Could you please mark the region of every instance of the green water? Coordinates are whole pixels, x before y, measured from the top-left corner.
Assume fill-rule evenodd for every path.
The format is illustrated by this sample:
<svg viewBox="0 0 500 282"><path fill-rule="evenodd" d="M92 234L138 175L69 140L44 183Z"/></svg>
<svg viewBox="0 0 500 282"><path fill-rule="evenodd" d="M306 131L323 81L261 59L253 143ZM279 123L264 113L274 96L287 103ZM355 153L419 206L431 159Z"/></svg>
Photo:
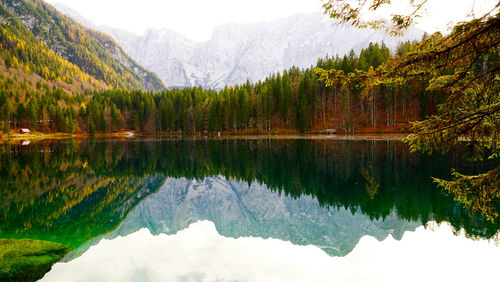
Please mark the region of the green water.
<svg viewBox="0 0 500 282"><path fill-rule="evenodd" d="M331 256L345 256L352 251L361 237L367 235L383 240L389 235L399 240L406 231L412 231L430 221L447 222L456 230L464 230L469 238L492 238L499 229L499 222L491 223L479 215L472 215L450 196L437 189L430 177L449 178L451 167L465 173L485 172L489 164L468 163L463 160L460 150L443 155L428 156L417 154L410 154L405 144L395 141L277 140L189 140L135 139L130 140L69 140L33 143L26 146L19 144L4 144L0 146L0 238L35 239L61 243L73 250L64 260L69 261L82 255L91 246L98 244L102 238L113 239L146 228L153 234L175 234L201 219L211 221L222 236L236 238L245 237L272 238L288 241L295 245L316 245Z"/></svg>

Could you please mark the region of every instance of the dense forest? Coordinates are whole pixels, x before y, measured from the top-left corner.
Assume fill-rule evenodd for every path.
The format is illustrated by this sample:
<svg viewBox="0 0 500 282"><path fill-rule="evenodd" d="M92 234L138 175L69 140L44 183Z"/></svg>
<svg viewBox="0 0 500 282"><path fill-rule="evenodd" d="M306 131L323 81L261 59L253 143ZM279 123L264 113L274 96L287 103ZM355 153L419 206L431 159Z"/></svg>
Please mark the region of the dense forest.
<svg viewBox="0 0 500 282"><path fill-rule="evenodd" d="M347 55L321 58L307 69L292 68L272 75L262 81L240 85L231 85L219 90L194 87L167 90L159 84L154 87L146 87L128 67L133 68L135 63L129 59L125 65L116 59L123 51L106 35L86 28L59 13L51 6L42 2L23 1L17 6L11 0L0 3L0 15L3 19L0 25L0 121L3 134L8 134L21 128L42 132L57 132L97 134L124 131L134 131L143 133L206 134L221 132L234 134L283 133L351 133L410 132L409 122L424 119L437 111L437 105L446 100L446 93L429 89L429 80L416 78L402 82L395 79L382 81L367 91L367 79L377 72L382 72L388 61L404 58L418 49L422 42L405 42L392 52L382 43L372 43L358 53L352 51ZM22 15L30 15L37 24L30 25ZM143 89L164 90L159 92L151 92ZM150 77L151 86L157 79Z"/></svg>
<svg viewBox="0 0 500 282"><path fill-rule="evenodd" d="M374 43L356 55L352 50L349 55L341 57L327 57L319 59L316 66L305 69L292 68L282 73L278 73L254 84L228 86L221 90L203 89L199 87L169 90L158 93L153 93L136 90L131 91L114 89L89 91L83 94L72 93L44 84L30 85L27 81L16 82L25 88L32 86L22 98L12 92L12 79L4 82L0 94L0 120L4 121L4 132L8 133L10 128L26 127L45 132L84 132L92 134L130 130L147 133L164 132L190 133L219 132L243 133L268 132L313 132L326 131L332 133L367 132L399 132L407 130L408 121L424 118L439 101L439 95L427 95L424 80L411 85L381 85L369 96L360 95L363 86L355 81L371 69L376 68L391 57L390 50L383 44ZM317 68L328 70L337 70L349 78L349 82L326 87L315 72ZM407 42L400 45L394 56L404 56L416 43Z"/></svg>

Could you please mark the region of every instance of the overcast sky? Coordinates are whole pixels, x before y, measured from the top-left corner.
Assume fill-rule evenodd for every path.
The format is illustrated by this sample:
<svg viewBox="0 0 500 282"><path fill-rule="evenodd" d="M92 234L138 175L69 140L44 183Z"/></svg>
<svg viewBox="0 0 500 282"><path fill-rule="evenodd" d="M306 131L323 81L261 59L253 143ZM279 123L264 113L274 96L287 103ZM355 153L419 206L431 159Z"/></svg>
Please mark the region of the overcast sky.
<svg viewBox="0 0 500 282"><path fill-rule="evenodd" d="M322 12L321 0L171 0L45 0L50 3L61 3L73 9L96 24L122 28L141 35L147 28L169 28L187 36L191 39L201 41L209 39L215 26L227 23L247 23L276 20L299 13ZM428 8L428 14L421 19L418 27L429 32L444 29L450 21L456 21L464 18L470 10L472 3L476 2L477 14L493 7L497 0L432 0Z"/></svg>

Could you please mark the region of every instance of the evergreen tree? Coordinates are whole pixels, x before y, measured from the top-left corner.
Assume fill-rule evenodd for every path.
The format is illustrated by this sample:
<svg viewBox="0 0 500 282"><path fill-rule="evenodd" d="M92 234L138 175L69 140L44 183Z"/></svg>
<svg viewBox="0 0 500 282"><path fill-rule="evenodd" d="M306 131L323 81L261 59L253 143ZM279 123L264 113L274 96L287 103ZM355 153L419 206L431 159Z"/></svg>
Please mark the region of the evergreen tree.
<svg viewBox="0 0 500 282"><path fill-rule="evenodd" d="M169 130L174 131L175 129L175 114L173 104L171 100L167 98L166 100L165 113L166 117L165 115L166 129Z"/></svg>
<svg viewBox="0 0 500 282"><path fill-rule="evenodd" d="M96 128L93 122L90 122L89 127L89 134L94 135L96 134Z"/></svg>
<svg viewBox="0 0 500 282"><path fill-rule="evenodd" d="M248 122L249 116L249 111L248 94L247 90L244 88L240 88L238 91L239 106L238 117L238 121L240 128L245 127L246 127Z"/></svg>
<svg viewBox="0 0 500 282"><path fill-rule="evenodd" d="M306 78L303 78L300 82L298 93L297 119L297 125L298 129L302 132L304 132L307 130L309 123L309 116L307 106L307 89L309 88L308 83Z"/></svg>
<svg viewBox="0 0 500 282"><path fill-rule="evenodd" d="M111 105L111 111L112 125L112 129L113 131L117 130L118 126L119 118L119 114L116 106L113 102Z"/></svg>
<svg viewBox="0 0 500 282"><path fill-rule="evenodd" d="M27 111L28 109L28 114L27 112L28 117L32 124L34 128L38 128L38 123L39 119L38 112L38 104L35 99L31 99L28 104Z"/></svg>
<svg viewBox="0 0 500 282"><path fill-rule="evenodd" d="M10 134L10 128L9 123L8 121L4 121L3 123L3 127L2 129L4 134Z"/></svg>
<svg viewBox="0 0 500 282"><path fill-rule="evenodd" d="M25 117L25 108L23 104L21 103L19 103L16 109L16 113L15 115L18 122L21 123L22 121Z"/></svg>
<svg viewBox="0 0 500 282"><path fill-rule="evenodd" d="M274 111L274 102L273 97L271 93L272 89L268 88L270 87L265 87L265 88L261 97L262 97L262 101L264 118L267 122L267 129L271 131L271 120L272 114Z"/></svg>
<svg viewBox="0 0 500 282"><path fill-rule="evenodd" d="M213 101L210 107L210 112L208 120L208 129L211 131L216 131L220 130L220 103L219 99L215 99L217 100Z"/></svg>
<svg viewBox="0 0 500 282"><path fill-rule="evenodd" d="M283 75L282 83L283 93L282 105L280 110L282 119L290 119L290 109L291 107L293 94L292 90L291 81L289 74L285 71Z"/></svg>

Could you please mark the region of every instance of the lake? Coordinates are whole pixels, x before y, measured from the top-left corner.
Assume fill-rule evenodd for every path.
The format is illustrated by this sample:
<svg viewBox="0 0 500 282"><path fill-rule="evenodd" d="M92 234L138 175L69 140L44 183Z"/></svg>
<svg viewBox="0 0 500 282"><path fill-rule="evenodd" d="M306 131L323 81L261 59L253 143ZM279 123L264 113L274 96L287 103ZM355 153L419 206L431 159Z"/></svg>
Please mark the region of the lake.
<svg viewBox="0 0 500 282"><path fill-rule="evenodd" d="M268 139L227 140L182 140L159 138L136 138L132 139L95 139L5 143L0 146L0 238L45 240L65 245L70 249L62 260L33 276L44 281L404 281L440 280L473 281L491 280L498 275L496 270L500 255L499 239L500 219L490 223L481 214L472 214L433 183L431 177L450 179L451 167L466 174L486 171L492 164L465 162L460 149L446 154L426 155L410 153L406 144L392 140Z"/></svg>

